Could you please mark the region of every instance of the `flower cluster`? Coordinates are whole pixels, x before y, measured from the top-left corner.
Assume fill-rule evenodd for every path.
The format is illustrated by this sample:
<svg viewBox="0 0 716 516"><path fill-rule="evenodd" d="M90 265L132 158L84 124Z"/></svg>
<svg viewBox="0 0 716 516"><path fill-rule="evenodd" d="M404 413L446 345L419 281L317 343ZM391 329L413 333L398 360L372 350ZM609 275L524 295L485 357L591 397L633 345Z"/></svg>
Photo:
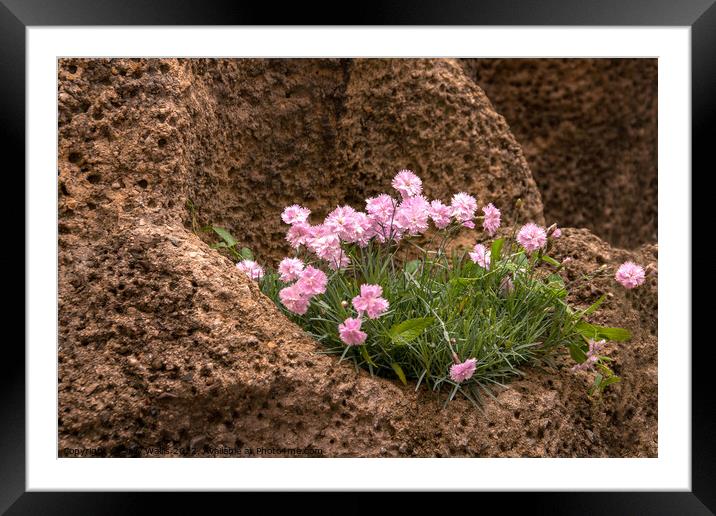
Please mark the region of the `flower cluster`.
<svg viewBox="0 0 716 516"><path fill-rule="evenodd" d="M496 357L481 354L482 339L493 323L482 316L510 317L509 323L500 326L500 338L514 346L523 346L521 353L529 355L535 342L541 345L539 333L551 321L544 314L560 314L555 320L563 339L570 339L570 351L586 358L572 368L576 371L592 371L597 366L610 375L606 357L601 356L606 340L597 340L599 327L585 324L580 332L574 314L555 293L554 281L532 273L543 262L561 269L573 258L566 257L561 264L547 255L554 241L563 235L556 223L546 228L530 221L518 228L515 235L473 245L467 256L478 268L461 257L453 262L443 247L436 253L421 251L417 272L408 272L407 264L393 261L399 244L433 229L446 232L441 247L462 228L474 229L480 221L485 235L495 238L501 226L501 211L491 203L479 206L477 198L465 192L456 193L447 201L425 197L422 180L410 170L400 170L392 180L393 194L383 193L366 199L363 212L348 205L335 206L319 224L310 222L311 210L296 203L284 209L280 218L289 226L285 238L296 253L280 261L276 273L263 280L274 299L295 315L306 315L315 297L320 296L305 324L344 355L360 345L358 356L372 366L392 369L405 381L401 366L411 368L409 376L421 379L426 373L433 385L451 381L457 388L475 376L480 365L480 382L494 371L513 368L507 359L499 365L488 362ZM629 290L645 283L645 269L632 262L625 262L616 270L615 280ZM244 259L235 266L256 281L264 278L264 269L251 259ZM452 361L443 354L437 359L426 350L447 345ZM537 324L511 322L534 317ZM481 333L474 330L481 324L487 324ZM378 366L372 360L377 356L383 359ZM497 312L490 303L502 304ZM591 327L595 333L582 333ZM441 372L435 376L436 363ZM413 346L418 336L423 340Z"/></svg>
<svg viewBox="0 0 716 516"><path fill-rule="evenodd" d="M285 258L278 267L283 281L289 281L296 280L294 283L280 290L279 295L280 300L288 310L297 314L302 315L306 313L312 298L325 292L328 279L326 275L323 271L312 266L305 266L301 260L294 258Z"/></svg>
<svg viewBox="0 0 716 516"><path fill-rule="evenodd" d="M313 225L309 223L310 210L297 204L285 208L281 216L282 220L290 225L285 238L293 248L299 251L304 249L326 263L334 271L349 265L349 260L341 247L341 243L356 244L363 248L373 239L380 243L397 242L406 236L418 236L428 230L431 220L437 229L442 230L453 224L474 228L478 201L473 196L463 192L454 195L448 205L439 200L428 200L422 193L422 181L411 170L402 170L393 178L392 185L400 195L399 199L384 193L366 200L365 211L359 211L349 206L339 206L329 213L321 224ZM491 236L500 228L500 211L490 203L483 207L483 227Z"/></svg>
<svg viewBox="0 0 716 516"><path fill-rule="evenodd" d="M364 313L370 319L376 319L383 315L388 309L389 305L388 301L382 297L382 287L374 284L363 284L360 288L360 294L352 299L352 305L358 313L358 318L349 317L338 326L339 336L344 343L349 346L354 346L364 344L367 337L367 333L360 330Z"/></svg>
<svg viewBox="0 0 716 516"><path fill-rule="evenodd" d="M409 170L400 170L392 180L392 187L399 193L399 199L385 193L366 199L364 213L349 206L337 206L318 226L309 223L310 210L298 204L286 207L280 217L289 227L285 238L297 252L306 251L335 271L350 266L350 260L342 247L344 243L365 247L373 239L379 243L395 243L407 236L418 236L428 230L431 221L437 230L443 230L452 225L474 228L478 205L476 197L464 192L456 193L447 204L438 199L429 200L424 196L421 179ZM307 312L312 297L325 291L326 275L316 282L311 280L320 272L297 257L288 257L281 261L278 270L282 282L296 282L281 289L278 296L282 304L290 311L300 315ZM361 329L363 318L377 319L387 312L390 303L383 296L382 286L374 284L362 284L358 295L353 298L352 303L358 317L349 317L338 325L338 333L342 342L349 346L364 345L368 334ZM482 208L483 229L493 237L501 224L501 212L490 202ZM476 359L468 359L464 364L451 366L450 376L456 383L468 379L475 370ZM469 257L485 269L490 268L490 254L482 244L476 244Z"/></svg>

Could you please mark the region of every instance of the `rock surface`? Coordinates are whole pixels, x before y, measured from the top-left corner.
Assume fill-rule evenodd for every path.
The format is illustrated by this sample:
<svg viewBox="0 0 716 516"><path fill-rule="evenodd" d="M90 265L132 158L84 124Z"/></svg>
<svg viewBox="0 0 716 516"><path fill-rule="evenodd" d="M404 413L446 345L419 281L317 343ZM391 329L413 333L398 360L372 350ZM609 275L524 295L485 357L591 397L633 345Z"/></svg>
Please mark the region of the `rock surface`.
<svg viewBox="0 0 716 516"><path fill-rule="evenodd" d="M541 198L520 149L505 121L455 60L85 60L62 60L59 71L60 207L90 207L92 218L142 217L147 220L226 227L265 261L281 258L287 249L280 214L285 206L302 201L322 217L339 203L350 202L361 209L366 195L389 190L390 180L399 169L412 167L423 177L428 195L444 198L461 189L480 195L480 201L504 207L507 222L518 217L543 221ZM65 231L80 218L61 211ZM524 201L519 214L508 209L518 197Z"/></svg>
<svg viewBox="0 0 716 516"><path fill-rule="evenodd" d="M555 256L574 255L567 279L629 257L651 265L647 286L628 295L618 290L601 313L605 321L634 330L634 341L613 351L617 370L625 379L599 402L586 398L587 380L562 366L558 374L532 370L486 403L484 415L462 399L443 411L441 398L368 375L319 352L319 345L289 321L234 266L190 230L203 217L228 226L261 253L278 253L279 228L270 221L284 205L313 191L312 204L357 198L355 170L363 170L360 181L388 182L399 159L419 170L427 184L445 182L428 193L439 196L463 187L497 203L521 196L525 215L540 219L541 203L523 158L502 118L493 113L482 91L463 76L457 63L401 62L281 61L69 60L59 62L59 452L68 456L67 448L97 448L106 456L225 455L247 448L313 448L328 456L656 456L656 245L633 252L615 250L585 230L565 230ZM577 293L574 302L586 305L615 284L610 276L599 277ZM423 128L420 122L467 106L476 106L462 126L446 119ZM415 87L398 108L388 106L392 91L386 69L399 89ZM473 176L461 169L462 152L474 152ZM440 142L433 152L419 151L429 141ZM194 200L193 222L185 200Z"/></svg>
<svg viewBox="0 0 716 516"><path fill-rule="evenodd" d="M564 226L586 227L605 240L619 247L635 248L642 244L657 241L657 63L656 59L470 59L462 61L468 73L487 94L498 112L503 114L523 150L542 195L547 223L558 222Z"/></svg>

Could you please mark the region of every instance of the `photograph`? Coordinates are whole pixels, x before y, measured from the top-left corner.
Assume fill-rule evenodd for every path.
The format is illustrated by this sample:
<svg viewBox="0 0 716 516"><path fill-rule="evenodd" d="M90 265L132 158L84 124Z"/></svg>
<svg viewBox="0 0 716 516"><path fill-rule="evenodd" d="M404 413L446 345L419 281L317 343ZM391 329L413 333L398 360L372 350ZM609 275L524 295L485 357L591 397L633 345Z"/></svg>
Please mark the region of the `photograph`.
<svg viewBox="0 0 716 516"><path fill-rule="evenodd" d="M57 456L61 458L659 458L658 258L659 58L299 57L61 57L56 58L57 156Z"/></svg>
<svg viewBox="0 0 716 516"><path fill-rule="evenodd" d="M24 197L24 281L24 346L6 343L0 421L0 514L128 514L161 499L166 511L185 514L189 495L272 497L284 493L469 493L478 511L487 498L515 510L560 515L709 515L716 509L709 340L693 338L693 323L710 319L693 296L710 269L693 244L707 241L693 195L709 191L693 181L709 175L716 96L716 0L527 3L516 0L365 5L352 17L304 6L183 1L0 0L0 139L20 165L5 167Z"/></svg>

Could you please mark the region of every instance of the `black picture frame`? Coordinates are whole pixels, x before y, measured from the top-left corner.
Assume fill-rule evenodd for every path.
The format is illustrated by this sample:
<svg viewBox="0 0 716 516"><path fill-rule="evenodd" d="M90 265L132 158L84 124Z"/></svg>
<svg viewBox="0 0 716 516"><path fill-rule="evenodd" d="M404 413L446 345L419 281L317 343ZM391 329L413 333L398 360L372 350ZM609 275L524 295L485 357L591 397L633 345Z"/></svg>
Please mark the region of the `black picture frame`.
<svg viewBox="0 0 716 516"><path fill-rule="evenodd" d="M362 2L349 19L337 7L309 6L303 3L275 5L255 3L184 0L119 0L102 2L89 0L0 0L0 121L0 139L7 148L6 156L17 156L17 166L24 170L25 112L25 31L29 26L97 25L290 25L485 25L691 26L692 62L692 178L713 172L713 162L708 157L716 120L716 0L593 0L576 2L572 0L499 0L467 1L445 0L428 4L402 0L383 6ZM531 511L553 514L712 514L716 509L716 453L712 437L716 431L711 393L712 362L707 357L710 341L692 347L692 492L544 493L510 493L510 506L527 505ZM25 492L25 352L20 346L5 348L5 363L10 365L1 376L0 477L0 512L11 514L86 514L127 513L147 504L150 493L49 493ZM186 504L184 495L162 496L163 509ZM699 270L698 258L694 255L691 268ZM484 506L486 495L481 494L479 505Z"/></svg>

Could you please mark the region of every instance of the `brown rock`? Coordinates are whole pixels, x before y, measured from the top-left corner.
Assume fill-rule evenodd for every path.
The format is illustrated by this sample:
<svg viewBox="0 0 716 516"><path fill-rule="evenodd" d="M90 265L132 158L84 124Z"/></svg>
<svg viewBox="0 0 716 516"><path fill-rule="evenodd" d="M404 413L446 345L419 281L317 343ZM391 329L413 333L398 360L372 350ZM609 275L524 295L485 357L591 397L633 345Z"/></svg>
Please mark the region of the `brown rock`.
<svg viewBox="0 0 716 516"><path fill-rule="evenodd" d="M657 240L657 59L565 59L469 59L463 61L467 72L487 94L498 112L504 116L522 148L542 195L546 223L559 222L561 226L586 227L615 246L631 248Z"/></svg>
<svg viewBox="0 0 716 516"><path fill-rule="evenodd" d="M287 204L303 202L322 216L339 203L351 202L360 208L366 196L389 189L390 178L401 168L412 167L423 177L428 195L444 198L458 190L467 190L504 208L506 222L514 218L511 207L519 196L525 200L521 216L542 220L541 200L521 151L502 117L494 111L484 94L453 60L67 60L60 67L60 206L63 234L72 233L83 218L69 214L84 202L92 216L104 221L90 232L107 232L120 218L131 218L134 224L166 221L196 229L208 223L226 227L261 258L279 258L286 250L280 213ZM66 72L69 66L76 67L76 74Z"/></svg>

